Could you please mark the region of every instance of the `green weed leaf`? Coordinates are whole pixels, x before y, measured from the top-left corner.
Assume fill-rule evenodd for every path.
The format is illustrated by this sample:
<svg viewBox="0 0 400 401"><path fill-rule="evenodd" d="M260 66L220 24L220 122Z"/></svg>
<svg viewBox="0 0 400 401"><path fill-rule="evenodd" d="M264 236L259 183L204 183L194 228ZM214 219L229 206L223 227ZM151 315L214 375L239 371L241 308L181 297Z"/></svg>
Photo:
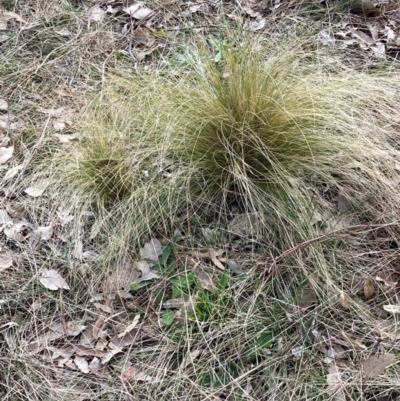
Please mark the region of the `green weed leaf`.
<svg viewBox="0 0 400 401"><path fill-rule="evenodd" d="M173 323L175 316L173 311L169 309L163 313L162 319L163 323L169 326Z"/></svg>

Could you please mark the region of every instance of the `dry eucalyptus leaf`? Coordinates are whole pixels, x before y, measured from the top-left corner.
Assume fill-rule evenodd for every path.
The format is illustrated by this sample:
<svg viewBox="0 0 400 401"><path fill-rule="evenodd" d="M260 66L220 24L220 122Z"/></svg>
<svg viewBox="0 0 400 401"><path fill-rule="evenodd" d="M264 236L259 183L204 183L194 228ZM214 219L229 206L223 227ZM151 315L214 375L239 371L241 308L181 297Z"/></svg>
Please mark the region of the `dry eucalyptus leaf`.
<svg viewBox="0 0 400 401"><path fill-rule="evenodd" d="M33 355L41 351L48 346L49 343L56 340L60 339L64 334L50 330L47 331L47 332L37 337L36 340L28 344L27 348L28 354Z"/></svg>
<svg viewBox="0 0 400 401"><path fill-rule="evenodd" d="M113 313L113 309L109 306L99 303L95 302L97 303L93 303L95 304L93 305L102 311L106 313L110 313L109 314Z"/></svg>
<svg viewBox="0 0 400 401"><path fill-rule="evenodd" d="M88 18L89 16L89 21L101 22L104 20L106 13L106 11L101 8L99 4L96 4L96 5L90 8L89 11Z"/></svg>
<svg viewBox="0 0 400 401"><path fill-rule="evenodd" d="M393 289L397 286L398 282L387 280L376 275L375 280L379 282L383 282L385 286L389 287L389 289Z"/></svg>
<svg viewBox="0 0 400 401"><path fill-rule="evenodd" d="M295 360L300 359L303 354L305 349L304 346L300 346L293 348L291 351L293 356Z"/></svg>
<svg viewBox="0 0 400 401"><path fill-rule="evenodd" d="M5 174L3 178L3 182L8 180L16 176L18 173L24 166L23 164L20 164L8 170L6 174Z"/></svg>
<svg viewBox="0 0 400 401"><path fill-rule="evenodd" d="M386 54L386 48L384 43L380 42L376 42L376 44L375 45L370 47L373 51L376 57L384 59Z"/></svg>
<svg viewBox="0 0 400 401"><path fill-rule="evenodd" d="M7 239L17 242L22 242L24 241L24 237L20 232L21 227L15 224L13 225L3 229L3 231Z"/></svg>
<svg viewBox="0 0 400 401"><path fill-rule="evenodd" d="M52 359L55 359L60 357L69 358L73 355L75 351L73 347L71 346L70 346L59 348L51 346L46 349L53 352Z"/></svg>
<svg viewBox="0 0 400 401"><path fill-rule="evenodd" d="M348 308L349 308L353 305L353 301L352 300L346 293L342 291L340 294L340 302L343 307L347 309Z"/></svg>
<svg viewBox="0 0 400 401"><path fill-rule="evenodd" d="M212 274L204 271L202 270L198 270L197 269L196 274L200 281L202 287L206 290L214 294L217 288L217 287L214 281Z"/></svg>
<svg viewBox="0 0 400 401"><path fill-rule="evenodd" d="M144 3L142 2L137 2L137 3L130 6L124 9L124 12L131 15L134 19L140 20L149 16L149 15L154 12L149 8L143 7Z"/></svg>
<svg viewBox="0 0 400 401"><path fill-rule="evenodd" d="M260 16L260 14L259 12L255 10L250 7L243 7L243 11L248 15L253 18L255 18L259 16Z"/></svg>
<svg viewBox="0 0 400 401"><path fill-rule="evenodd" d="M74 92L67 90L59 88L55 87L57 88L53 88L53 93L54 93L60 96L67 97L76 97L76 94Z"/></svg>
<svg viewBox="0 0 400 401"><path fill-rule="evenodd" d="M9 129L10 130L19 130L23 128L24 124L17 120L16 122L16 116L10 113L2 115L0 115L0 131Z"/></svg>
<svg viewBox="0 0 400 401"><path fill-rule="evenodd" d="M62 132L66 127L66 123L62 121L57 121L53 123L53 125L54 131L58 132Z"/></svg>
<svg viewBox="0 0 400 401"><path fill-rule="evenodd" d="M75 346L75 351L77 355L82 356L89 356L100 357L98 358L105 356L107 353L107 351L95 348L91 345L90 344L86 345L82 345L80 344Z"/></svg>
<svg viewBox="0 0 400 401"><path fill-rule="evenodd" d="M50 270L44 269L41 274L39 278L40 283L45 287L50 290L55 291L59 289L65 289L69 290L70 288L66 282L56 270L52 269Z"/></svg>
<svg viewBox="0 0 400 401"><path fill-rule="evenodd" d="M1 99L0 97L0 110L3 111L7 111L8 109L8 103L5 99Z"/></svg>
<svg viewBox="0 0 400 401"><path fill-rule="evenodd" d="M218 260L216 255L217 255L216 251L212 249L209 249L208 252L211 260L217 268L218 268L223 271L225 270L225 268L223 264Z"/></svg>
<svg viewBox="0 0 400 401"><path fill-rule="evenodd" d="M14 150L14 146L9 146L11 147L0 147L0 165L3 164L4 164L13 156Z"/></svg>
<svg viewBox="0 0 400 401"><path fill-rule="evenodd" d="M81 356L75 356L74 361L75 365L78 367L81 372L85 373L89 373L89 365L85 358Z"/></svg>
<svg viewBox="0 0 400 401"><path fill-rule="evenodd" d="M118 336L118 338L122 338L123 337L128 333L134 329L137 325L140 319L140 314L137 314L134 318L131 324L126 327L123 332L121 332Z"/></svg>
<svg viewBox="0 0 400 401"><path fill-rule="evenodd" d="M400 313L400 305L384 305L383 308L386 311L395 314Z"/></svg>
<svg viewBox="0 0 400 401"><path fill-rule="evenodd" d="M133 297L129 292L129 291L124 290L121 290L117 291L116 295L117 295L121 298L126 300L127 299L133 299Z"/></svg>
<svg viewBox="0 0 400 401"><path fill-rule="evenodd" d="M368 279L367 278L364 282L363 286L365 299L367 301L373 298L375 294L375 288L373 283L372 280Z"/></svg>
<svg viewBox="0 0 400 401"><path fill-rule="evenodd" d="M12 224L13 222L11 218L8 214L6 210L2 209L0 209L0 225L5 225Z"/></svg>
<svg viewBox="0 0 400 401"><path fill-rule="evenodd" d="M260 221L259 217L255 214L243 213L245 214L240 214L236 216L230 221L228 225L228 229L229 233L235 236L242 237L252 237L259 230L260 226Z"/></svg>
<svg viewBox="0 0 400 401"><path fill-rule="evenodd" d="M138 381L147 382L154 382L154 378L152 376L148 375L147 375L143 372L139 372L135 374L134 380Z"/></svg>
<svg viewBox="0 0 400 401"><path fill-rule="evenodd" d="M90 361L89 367L90 371L95 372L99 371L101 368L100 359L96 357L95 356L91 362Z"/></svg>
<svg viewBox="0 0 400 401"><path fill-rule="evenodd" d="M352 35L366 44L372 46L376 43L372 38L360 30L354 29L351 30Z"/></svg>
<svg viewBox="0 0 400 401"><path fill-rule="evenodd" d="M327 46L335 44L335 39L328 29L324 29L326 30L321 30L318 34L318 40L322 45Z"/></svg>
<svg viewBox="0 0 400 401"><path fill-rule="evenodd" d="M39 243L40 239L41 239L41 235L39 231L37 230L33 230L29 235L28 243L32 248L36 248Z"/></svg>
<svg viewBox="0 0 400 401"><path fill-rule="evenodd" d="M47 188L49 184L49 182L43 181L39 181L37 182L26 189L25 190L24 192L30 196L34 197L38 197L42 195Z"/></svg>
<svg viewBox="0 0 400 401"><path fill-rule="evenodd" d="M147 8L141 8L132 14L131 12L131 16L136 19L139 20L146 18L154 12L151 9Z"/></svg>
<svg viewBox="0 0 400 401"><path fill-rule="evenodd" d="M140 277L133 281L132 284L137 283L144 282L142 281L147 281L160 278L160 276L157 271L153 270L150 270L144 274Z"/></svg>
<svg viewBox="0 0 400 401"><path fill-rule="evenodd" d="M22 23L25 24L27 23L21 16L13 12L1 11L1 8L0 11L0 30L6 30L7 28L7 22L12 19L16 19L17 21Z"/></svg>
<svg viewBox="0 0 400 401"><path fill-rule="evenodd" d="M57 333L70 336L77 336L87 327L84 325L79 321L69 321L67 322L63 322L65 323L59 322L55 323L50 326L50 329Z"/></svg>
<svg viewBox="0 0 400 401"><path fill-rule="evenodd" d="M369 378L374 378L382 374L387 367L392 364L396 357L394 354L384 354L379 356L372 355L365 360L364 360L362 364L364 377Z"/></svg>
<svg viewBox="0 0 400 401"><path fill-rule="evenodd" d="M302 289L301 294L299 301L299 306L302 308L307 308L317 303L318 299L316 293L312 287L308 285Z"/></svg>
<svg viewBox="0 0 400 401"><path fill-rule="evenodd" d="M54 32L61 36L66 37L71 35L71 33L67 28L63 28L60 30Z"/></svg>
<svg viewBox="0 0 400 401"><path fill-rule="evenodd" d="M154 43L155 39L150 33L147 29L142 28L138 27L133 33L132 36L131 36L136 44L142 44L142 45L151 47Z"/></svg>
<svg viewBox="0 0 400 401"><path fill-rule="evenodd" d="M328 390L331 396L333 396L332 400L339 401L346 401L346 399L344 391L344 387L342 379L342 375L337 365L332 364L329 368L327 379Z"/></svg>
<svg viewBox="0 0 400 401"><path fill-rule="evenodd" d="M157 261L159 256L162 255L162 248L161 244L157 239L153 238L147 243L144 246L140 251L141 258L146 260Z"/></svg>
<svg viewBox="0 0 400 401"><path fill-rule="evenodd" d="M41 240L50 240L53 234L53 228L52 226L49 226L45 227L38 227L38 229L37 229L41 236Z"/></svg>
<svg viewBox="0 0 400 401"><path fill-rule="evenodd" d="M13 262L13 260L9 253L0 253L0 272L12 266Z"/></svg>
<svg viewBox="0 0 400 401"><path fill-rule="evenodd" d="M70 212L69 210L66 210L62 211L57 211L57 216L58 214L59 220L61 225L64 226L68 224L73 220L74 220L74 216L70 214Z"/></svg>
<svg viewBox="0 0 400 401"><path fill-rule="evenodd" d="M70 359L63 365L69 369L74 371L77 370L76 366L73 361L74 360ZM54 390L54 387L53 388Z"/></svg>
<svg viewBox="0 0 400 401"><path fill-rule="evenodd" d="M106 355L102 358L101 363L103 365L107 363L117 354L122 352L123 350L120 348L116 346L114 346L111 342L109 345L112 349L106 353Z"/></svg>

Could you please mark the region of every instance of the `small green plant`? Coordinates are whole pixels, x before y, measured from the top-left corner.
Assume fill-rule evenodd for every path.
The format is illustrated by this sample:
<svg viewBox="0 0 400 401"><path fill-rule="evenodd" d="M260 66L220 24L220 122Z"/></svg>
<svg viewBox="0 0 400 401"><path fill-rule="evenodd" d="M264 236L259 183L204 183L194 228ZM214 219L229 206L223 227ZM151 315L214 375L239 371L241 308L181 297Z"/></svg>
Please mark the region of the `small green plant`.
<svg viewBox="0 0 400 401"><path fill-rule="evenodd" d="M229 284L230 280L230 276L224 272L221 276L218 283L215 293L211 293L200 286L198 286L199 294L196 300L195 311L195 316L198 320L206 322L212 321L220 316L225 311L229 311L231 304L233 300L231 297L226 295L225 291Z"/></svg>

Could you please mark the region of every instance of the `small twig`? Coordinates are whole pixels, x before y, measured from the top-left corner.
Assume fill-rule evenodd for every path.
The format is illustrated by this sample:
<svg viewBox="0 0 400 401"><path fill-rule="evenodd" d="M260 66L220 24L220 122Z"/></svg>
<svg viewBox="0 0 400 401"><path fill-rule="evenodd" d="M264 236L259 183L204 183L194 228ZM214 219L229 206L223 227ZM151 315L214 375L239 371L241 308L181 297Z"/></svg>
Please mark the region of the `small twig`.
<svg viewBox="0 0 400 401"><path fill-rule="evenodd" d="M63 329L64 333L64 335L68 336L68 326L67 321L65 317L63 302L63 291L61 287L60 291L59 296L60 294L60 316Z"/></svg>
<svg viewBox="0 0 400 401"><path fill-rule="evenodd" d="M301 250L317 242L320 242L344 231L351 230L342 236L342 239L353 235L356 233L366 229L366 232L398 224L400 223L400 219L390 223L382 224L373 224L371 223L367 224L355 225L335 230L315 238L306 241L298 244L291 248L286 250L274 259L269 269L269 273L276 272L276 267L278 263L285 259L289 256L297 251Z"/></svg>

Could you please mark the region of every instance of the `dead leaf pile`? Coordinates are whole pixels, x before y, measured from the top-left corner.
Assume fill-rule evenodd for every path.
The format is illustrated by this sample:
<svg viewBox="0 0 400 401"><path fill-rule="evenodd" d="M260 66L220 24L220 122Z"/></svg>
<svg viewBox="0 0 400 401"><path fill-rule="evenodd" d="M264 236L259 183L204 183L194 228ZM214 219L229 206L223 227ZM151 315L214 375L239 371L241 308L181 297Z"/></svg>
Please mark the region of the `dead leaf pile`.
<svg viewBox="0 0 400 401"><path fill-rule="evenodd" d="M346 47L351 46L357 46L368 53L379 59L384 59L388 56L395 56L400 50L400 24L394 19L385 19L382 16L378 21L374 21L366 25L344 24L341 30L335 33L336 41Z"/></svg>
<svg viewBox="0 0 400 401"><path fill-rule="evenodd" d="M127 349L136 344L145 347L147 342L157 341L157 336L149 321L144 325L141 314L136 314L132 319L126 310L127 303L132 302L133 297L127 292L122 291L107 295L100 294L92 298L92 304L86 310L83 316L79 319L74 321L63 318L59 321L51 324L44 330L35 335L33 340L25 339L25 346L30 356L38 356L45 362L72 371L78 371L84 374L92 374L105 378L110 378L113 373L112 366L109 366L110 361L119 354L122 361ZM39 278L40 284L53 291L70 288L63 277L55 270L43 270ZM142 380L139 372L135 376L135 380ZM149 381L154 379L147 376ZM25 333L21 333L21 337L24 337ZM40 303L37 308L41 308Z"/></svg>

